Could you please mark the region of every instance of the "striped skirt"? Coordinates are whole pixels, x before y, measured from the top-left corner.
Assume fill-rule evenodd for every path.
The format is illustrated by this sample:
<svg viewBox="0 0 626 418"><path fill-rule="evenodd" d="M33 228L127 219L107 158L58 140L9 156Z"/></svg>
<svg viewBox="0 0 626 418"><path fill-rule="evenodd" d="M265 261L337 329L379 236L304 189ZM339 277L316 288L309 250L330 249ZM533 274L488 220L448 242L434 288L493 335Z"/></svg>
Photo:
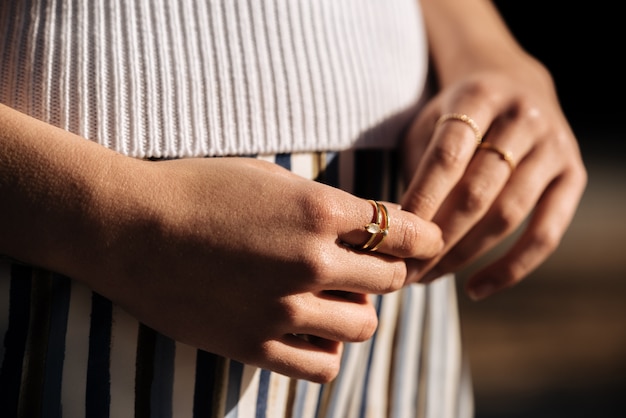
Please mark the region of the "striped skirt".
<svg viewBox="0 0 626 418"><path fill-rule="evenodd" d="M430 418L471 417L473 413L471 389L460 345L460 336L454 277L446 276L429 285L410 285L403 290L374 299L380 320L378 330L369 341L345 345L340 375L328 385L298 380L224 358L177 342L140 323L113 303L79 283L55 273L0 259L0 335L4 336L0 350L0 416L8 417L161 417L166 418L235 417L338 417L419 417ZM260 158L274 162L304 176L348 191L365 198L395 201L399 192L393 152L366 150L347 152L264 156Z"/></svg>

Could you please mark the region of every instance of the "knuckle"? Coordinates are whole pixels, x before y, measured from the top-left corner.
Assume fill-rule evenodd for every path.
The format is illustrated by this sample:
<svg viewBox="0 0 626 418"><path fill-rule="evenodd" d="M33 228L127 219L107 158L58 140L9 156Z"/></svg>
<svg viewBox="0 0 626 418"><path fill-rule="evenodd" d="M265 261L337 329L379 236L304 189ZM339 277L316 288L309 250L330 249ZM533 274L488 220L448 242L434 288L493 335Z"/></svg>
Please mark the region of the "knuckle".
<svg viewBox="0 0 626 418"><path fill-rule="evenodd" d="M308 190L300 196L298 200L299 208L305 228L310 232L317 234L326 233L334 224L335 220L339 218L338 215L340 208L335 199L328 193L317 189L313 190Z"/></svg>
<svg viewBox="0 0 626 418"><path fill-rule="evenodd" d="M497 233L504 233L512 230L520 224L526 215L525 205L521 204L512 204L510 203L505 205L500 205L494 208L491 218L492 230Z"/></svg>
<svg viewBox="0 0 626 418"><path fill-rule="evenodd" d="M415 190L417 191L412 191L410 195L408 196L407 203L403 206L405 210L415 213L422 216L432 214L436 211L438 204L436 199L434 195L425 193L423 191Z"/></svg>
<svg viewBox="0 0 626 418"><path fill-rule="evenodd" d="M482 212L491 202L493 196L490 190L491 186L487 183L479 181L474 181L464 185L464 186L460 188L460 193L459 210L465 213L475 213Z"/></svg>
<svg viewBox="0 0 626 418"><path fill-rule="evenodd" d="M406 266L404 262L400 263L395 263L394 268L390 272L389 277L389 281L387 285L383 290L383 293L391 293L399 290L404 287L406 278Z"/></svg>
<svg viewBox="0 0 626 418"><path fill-rule="evenodd" d="M440 261L439 266L444 271L452 271L459 267L464 265L471 259L474 254L473 248L465 246L456 246L454 250L447 253L444 259Z"/></svg>
<svg viewBox="0 0 626 418"><path fill-rule="evenodd" d="M490 84L486 82L480 78L473 78L464 83L461 87L459 94L462 97L478 97L482 99L490 90Z"/></svg>
<svg viewBox="0 0 626 418"><path fill-rule="evenodd" d="M323 285L331 284L329 282L333 271L336 267L332 259L321 246L314 246L305 251L303 251L300 257L299 262L301 273L304 277L308 277L312 283Z"/></svg>
<svg viewBox="0 0 626 418"><path fill-rule="evenodd" d="M453 143L448 141L442 142L436 144L433 149L432 156L434 163L440 166L447 171L456 171L462 169L465 164L465 160L461 142ZM454 126L449 123L450 128Z"/></svg>
<svg viewBox="0 0 626 418"><path fill-rule="evenodd" d="M544 119L542 110L536 105L534 101L530 100L527 96L519 96L511 107L508 114L509 118L525 120L534 125L535 125L543 119Z"/></svg>
<svg viewBox="0 0 626 418"><path fill-rule="evenodd" d="M266 317L271 318L274 323L293 328L299 326L299 321L302 316L304 303L300 295L294 295L281 298L277 308Z"/></svg>
<svg viewBox="0 0 626 418"><path fill-rule="evenodd" d="M561 238L561 234L559 229L555 227L545 227L539 232L533 235L532 240L532 246L536 251L540 253L547 254L552 253L558 246L560 242Z"/></svg>
<svg viewBox="0 0 626 418"><path fill-rule="evenodd" d="M354 340L356 342L360 342L365 341L371 338L374 334L378 326L378 318L373 308L370 304L370 309L368 313L361 321L361 327L358 333L355 335Z"/></svg>
<svg viewBox="0 0 626 418"><path fill-rule="evenodd" d="M410 256L415 255L416 251L415 252L416 247L419 242L421 235L421 231L419 227L414 223L410 222L406 222L402 224L398 239L397 250L401 256Z"/></svg>
<svg viewBox="0 0 626 418"><path fill-rule="evenodd" d="M510 263L512 264L505 265L500 268L499 274L498 287L503 288L509 287L514 285L522 280L527 271L525 267L520 263Z"/></svg>
<svg viewBox="0 0 626 418"><path fill-rule="evenodd" d="M329 361L322 366L322 368L311 374L309 378L311 381L322 384L331 382L338 374L340 369L340 356L335 356L332 361Z"/></svg>

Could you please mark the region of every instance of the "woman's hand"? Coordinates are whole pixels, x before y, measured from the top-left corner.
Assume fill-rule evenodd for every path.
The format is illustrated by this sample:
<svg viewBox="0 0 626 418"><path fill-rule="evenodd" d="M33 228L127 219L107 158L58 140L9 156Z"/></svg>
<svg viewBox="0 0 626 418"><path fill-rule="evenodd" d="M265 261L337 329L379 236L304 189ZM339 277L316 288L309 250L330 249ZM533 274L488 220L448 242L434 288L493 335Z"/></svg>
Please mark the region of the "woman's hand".
<svg viewBox="0 0 626 418"><path fill-rule="evenodd" d="M544 67L521 50L504 30L488 2L476 1L470 4L429 0L422 2L428 19L435 66L441 90L428 104L414 123L403 145L405 176L409 185L401 206L425 219L432 219L441 227L446 245L441 254L432 260L414 262L420 273L410 278L415 281L429 282L444 273L456 270L474 260L521 227L520 236L504 256L474 274L466 284L471 297L479 299L517 282L530 273L555 250L572 218L586 184L586 173L576 140L560 108L551 77ZM436 123L443 115L468 115L475 123L452 118ZM477 147L476 126L484 146Z"/></svg>
<svg viewBox="0 0 626 418"><path fill-rule="evenodd" d="M363 226L373 221L374 209L369 202L334 188L304 179L271 163L245 158L192 159L152 162L129 158L0 105L0 253L81 280L99 293L117 303L146 324L172 338L205 350L292 376L322 382L330 381L338 372L343 342L362 341L371 337L377 325L377 315L367 295L391 292L404 286L407 273L404 257L423 259L434 256L443 246L439 227L389 204L389 233L375 253L354 249L367 242L370 236Z"/></svg>
<svg viewBox="0 0 626 418"><path fill-rule="evenodd" d="M383 294L404 286L407 273L404 257L426 258L434 256L443 246L440 230L433 224L388 205L390 220L389 234L376 252L363 252L350 247L364 244L370 235L363 226L372 221L374 210L369 202L336 189L304 179L270 163L246 158L220 158L124 163L115 170L112 194L100 211L101 229L94 235L104 237L106 248L95 247L78 275L97 291L118 303L146 324L176 339L207 350L295 377L324 382L333 378L338 371L343 342L363 341L371 337L377 326L376 314L367 294ZM107 219L107 214L115 214L115 219Z"/></svg>

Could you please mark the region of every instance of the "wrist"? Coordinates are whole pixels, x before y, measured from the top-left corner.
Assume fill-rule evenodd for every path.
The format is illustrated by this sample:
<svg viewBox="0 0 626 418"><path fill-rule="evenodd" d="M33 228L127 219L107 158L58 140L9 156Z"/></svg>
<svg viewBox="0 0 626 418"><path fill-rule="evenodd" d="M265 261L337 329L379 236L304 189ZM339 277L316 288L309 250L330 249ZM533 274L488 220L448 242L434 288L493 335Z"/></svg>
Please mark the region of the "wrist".
<svg viewBox="0 0 626 418"><path fill-rule="evenodd" d="M484 0L421 0L429 42L432 61L440 84L444 86L452 83L461 77L472 73L509 67L520 61L521 58L527 55L515 39L491 2Z"/></svg>
<svg viewBox="0 0 626 418"><path fill-rule="evenodd" d="M81 266L94 261L92 250L104 246L102 231L106 230L101 220L114 218L109 200L116 186L110 174L122 161L131 160L83 138L37 120L0 104L0 199L3 203L0 208L0 254L34 265L72 276L82 272Z"/></svg>

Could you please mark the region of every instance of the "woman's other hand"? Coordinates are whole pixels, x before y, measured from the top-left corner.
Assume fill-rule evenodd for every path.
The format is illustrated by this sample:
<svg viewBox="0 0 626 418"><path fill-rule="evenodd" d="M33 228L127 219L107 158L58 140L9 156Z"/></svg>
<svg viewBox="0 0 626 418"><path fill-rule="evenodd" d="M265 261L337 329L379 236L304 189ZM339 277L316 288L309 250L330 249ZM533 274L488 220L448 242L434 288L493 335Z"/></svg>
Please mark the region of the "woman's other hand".
<svg viewBox="0 0 626 418"><path fill-rule="evenodd" d="M440 91L428 104L414 123L404 143L404 165L408 188L402 204L404 208L438 224L444 233L445 249L434 260L416 261L414 267L421 272L410 279L427 282L444 273L456 270L479 257L515 231L522 228L513 246L502 257L475 273L466 284L470 296L479 299L518 282L536 268L555 250L573 217L586 184L586 173L576 139L560 107L551 76L544 66L525 53L512 38L489 2L479 0L466 2L424 0L423 3Z"/></svg>

